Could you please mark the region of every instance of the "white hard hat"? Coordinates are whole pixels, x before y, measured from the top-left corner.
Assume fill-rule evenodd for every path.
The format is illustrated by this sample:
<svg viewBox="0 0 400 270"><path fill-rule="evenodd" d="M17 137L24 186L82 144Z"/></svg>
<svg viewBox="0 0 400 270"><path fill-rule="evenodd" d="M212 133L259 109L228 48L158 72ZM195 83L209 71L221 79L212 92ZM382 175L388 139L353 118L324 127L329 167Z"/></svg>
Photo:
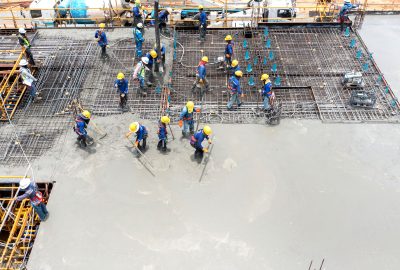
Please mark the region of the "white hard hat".
<svg viewBox="0 0 400 270"><path fill-rule="evenodd" d="M142 23L138 23L137 26L137 28L143 28L143 24Z"/></svg>
<svg viewBox="0 0 400 270"><path fill-rule="evenodd" d="M26 33L26 30L23 28L19 28L19 33L24 34Z"/></svg>
<svg viewBox="0 0 400 270"><path fill-rule="evenodd" d="M29 186L31 182L30 178L25 178L21 179L21 180L19 185L21 189L25 189Z"/></svg>
<svg viewBox="0 0 400 270"><path fill-rule="evenodd" d="M344 3L347 4L351 3L351 1L349 0L345 0Z"/></svg>
<svg viewBox="0 0 400 270"><path fill-rule="evenodd" d="M28 64L27 60L25 59L21 59L19 63L20 66L27 66Z"/></svg>
<svg viewBox="0 0 400 270"><path fill-rule="evenodd" d="M172 8L167 8L168 13L171 14L172 14Z"/></svg>
<svg viewBox="0 0 400 270"><path fill-rule="evenodd" d="M147 65L149 62L149 58L147 57L142 57L141 60L143 63Z"/></svg>

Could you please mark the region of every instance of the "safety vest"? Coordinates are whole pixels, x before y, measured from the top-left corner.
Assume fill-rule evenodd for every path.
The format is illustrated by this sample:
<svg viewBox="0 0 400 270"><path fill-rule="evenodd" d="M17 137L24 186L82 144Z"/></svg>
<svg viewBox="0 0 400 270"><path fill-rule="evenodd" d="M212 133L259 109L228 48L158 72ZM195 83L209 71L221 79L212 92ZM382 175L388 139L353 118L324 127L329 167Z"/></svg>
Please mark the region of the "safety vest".
<svg viewBox="0 0 400 270"><path fill-rule="evenodd" d="M193 120L193 115L194 109L191 114L190 112L189 114L189 110L186 105L186 113L184 117L182 119L185 121Z"/></svg>
<svg viewBox="0 0 400 270"><path fill-rule="evenodd" d="M41 192L40 191L36 191L35 196L30 199L32 204L36 206L43 202L43 196Z"/></svg>
<svg viewBox="0 0 400 270"><path fill-rule="evenodd" d="M20 34L19 33L18 38L22 40L24 44L24 46L30 47L31 46L29 40L25 37Z"/></svg>

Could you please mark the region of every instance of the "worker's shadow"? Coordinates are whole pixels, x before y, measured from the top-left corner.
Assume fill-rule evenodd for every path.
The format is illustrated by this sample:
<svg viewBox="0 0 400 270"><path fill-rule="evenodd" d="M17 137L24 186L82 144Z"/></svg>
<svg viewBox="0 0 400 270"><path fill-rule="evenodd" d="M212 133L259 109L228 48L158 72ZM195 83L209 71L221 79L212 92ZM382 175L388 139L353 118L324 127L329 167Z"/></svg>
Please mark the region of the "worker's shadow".
<svg viewBox="0 0 400 270"><path fill-rule="evenodd" d="M80 142L76 142L76 143L78 147L79 148L84 151L88 153L88 154L92 154L96 153L96 149L94 148L96 144L94 141L93 144L89 145L85 146L87 147L83 147L78 143Z"/></svg>
<svg viewBox="0 0 400 270"><path fill-rule="evenodd" d="M126 145L125 147L131 152L134 157L139 158L141 157L141 155L134 147ZM141 151L144 155L147 152L148 148L147 145L145 149L141 149Z"/></svg>

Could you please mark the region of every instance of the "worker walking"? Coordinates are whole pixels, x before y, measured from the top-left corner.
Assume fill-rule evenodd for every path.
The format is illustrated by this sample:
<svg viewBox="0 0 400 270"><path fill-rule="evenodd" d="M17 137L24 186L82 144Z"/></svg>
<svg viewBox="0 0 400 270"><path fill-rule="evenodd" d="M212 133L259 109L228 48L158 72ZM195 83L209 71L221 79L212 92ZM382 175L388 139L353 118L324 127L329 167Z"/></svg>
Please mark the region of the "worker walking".
<svg viewBox="0 0 400 270"><path fill-rule="evenodd" d="M155 82L154 80L153 65L156 60L159 64L160 62L157 53L155 50L151 50L150 52L146 53L145 58L146 56L149 60L147 65L148 69L148 71L146 68L146 82L148 86L153 86L151 85Z"/></svg>
<svg viewBox="0 0 400 270"><path fill-rule="evenodd" d="M270 80L269 79L269 75L267 74L262 74L261 79L263 86L262 90L260 90L261 94L263 98L263 107L264 111L269 111L273 108L271 107L273 95L272 88L272 84Z"/></svg>
<svg viewBox="0 0 400 270"><path fill-rule="evenodd" d="M188 101L181 111L178 124L181 129L183 125L182 136L186 136L190 133L190 134L194 134L194 117L193 119L195 106L193 102L194 101ZM201 110L198 108L196 108L196 112L198 112Z"/></svg>
<svg viewBox="0 0 400 270"><path fill-rule="evenodd" d="M228 87L230 91L231 97L227 105L228 110L232 110L232 107L235 102L236 102L238 107L240 107L242 104L241 99L239 98L244 96L241 90L240 83L240 79L243 75L242 71L239 70L234 73L234 74L229 80Z"/></svg>
<svg viewBox="0 0 400 270"><path fill-rule="evenodd" d="M132 10L133 16L133 27L135 27L138 25L136 24L142 23L142 24L144 23L143 18L143 16L141 8L141 4L140 0L135 0L135 4Z"/></svg>
<svg viewBox="0 0 400 270"><path fill-rule="evenodd" d="M227 43L226 47L225 48L225 63L228 69L229 68L230 68L232 64L233 54L234 54L233 49L234 44L232 40L232 36L231 35L227 35L225 38L225 40Z"/></svg>
<svg viewBox="0 0 400 270"><path fill-rule="evenodd" d="M136 56L139 60L142 56L142 47L143 43L145 40L142 33L141 29L143 28L143 24L142 23L138 23L134 28L133 32L134 32L135 43L136 47Z"/></svg>
<svg viewBox="0 0 400 270"><path fill-rule="evenodd" d="M167 28L168 16L173 13L171 8L168 8L163 10L158 13L159 25L159 29L160 33L170 34L168 33Z"/></svg>
<svg viewBox="0 0 400 270"><path fill-rule="evenodd" d="M208 62L208 58L207 56L203 56L197 68L196 77L196 79L194 83L193 84L192 89L193 93L196 89L196 87L202 89L203 86L205 86L205 91L209 91L209 83L207 79L206 78L206 65Z"/></svg>
<svg viewBox="0 0 400 270"><path fill-rule="evenodd" d="M160 50L161 54L161 62L164 69L165 69L165 61L166 49L164 44L162 43L159 45L161 46ZM155 42L154 46L154 50L158 49L157 48L157 44Z"/></svg>
<svg viewBox="0 0 400 270"><path fill-rule="evenodd" d="M117 76L117 80L115 80L114 85L115 88L118 88L120 97L120 104L119 104L122 109L123 110L127 109L126 108L128 97L128 80L126 79L125 78L124 74L120 72Z"/></svg>
<svg viewBox="0 0 400 270"><path fill-rule="evenodd" d="M157 149L160 150L162 150L164 153L167 149L167 134L168 134L167 130L167 126L170 122L170 118L167 116L162 116L159 122L158 130L157 132L159 140L157 145Z"/></svg>
<svg viewBox="0 0 400 270"><path fill-rule="evenodd" d="M135 144L135 147L142 151L146 149L146 141L148 136L148 132L145 126L142 125L138 122L134 122L130 124L129 129L130 130L126 135L127 138L134 134L136 135L134 146Z"/></svg>
<svg viewBox="0 0 400 270"><path fill-rule="evenodd" d="M98 44L101 48L101 57L104 59L109 58L108 53L107 55L106 48L108 47L108 43L106 35L104 30L105 26L104 22L99 24L99 28L95 33L95 39L97 40Z"/></svg>
<svg viewBox="0 0 400 270"><path fill-rule="evenodd" d="M89 136L86 130L87 127L90 121L91 115L90 111L84 110L82 113L77 115L75 119L76 126L75 124L74 130L78 136L78 138L77 139L81 147L85 147L84 148L93 143L93 139Z"/></svg>
<svg viewBox="0 0 400 270"><path fill-rule="evenodd" d="M41 221L45 221L49 218L49 213L44 202L43 196L41 192L39 190L38 192L38 187L36 183L29 178L22 178L19 184L20 190L24 192L25 193L16 197L16 201L21 201L25 199L29 199L32 206L38 215Z"/></svg>
<svg viewBox="0 0 400 270"><path fill-rule="evenodd" d="M351 0L348 0L344 1L344 4L340 10L339 15L339 20L341 27L341 32L343 32L345 23L347 23L350 21L348 17L348 14L350 10L358 7L360 5L354 5L349 1Z"/></svg>
<svg viewBox="0 0 400 270"><path fill-rule="evenodd" d="M25 55L28 60L30 65L34 66L35 64L35 63L30 47L31 49L31 44L27 36L26 35L26 30L23 28L19 28L18 40L20 45L25 49Z"/></svg>
<svg viewBox="0 0 400 270"><path fill-rule="evenodd" d="M28 67L28 62L24 59L22 59L19 64L20 66L20 75L22 79L24 85L26 85L27 89L29 92L30 98L32 101L32 103L35 99L39 100L42 99L42 98L38 96L36 88L35 83L37 80L32 74L29 68Z"/></svg>
<svg viewBox="0 0 400 270"><path fill-rule="evenodd" d="M195 158L201 158L203 157L203 153L207 153L208 152L208 148L207 147L203 147L202 143L205 139L209 141L208 142L209 144L213 143L209 137L211 135L212 131L210 127L208 126L204 126L204 128L199 130L191 137L190 144L194 149L195 147Z"/></svg>
<svg viewBox="0 0 400 270"><path fill-rule="evenodd" d="M142 57L140 62L137 63L134 69L133 78L136 83L139 83L139 89L138 94L145 96L147 95L147 92L145 88L145 79L146 69L148 69L147 64L148 66L149 60L147 57Z"/></svg>
<svg viewBox="0 0 400 270"><path fill-rule="evenodd" d="M200 41L204 41L206 37L207 25L207 15L205 11L204 12L204 7L201 5L199 5L199 13L195 16L198 18L199 24L200 22L199 29Z"/></svg>

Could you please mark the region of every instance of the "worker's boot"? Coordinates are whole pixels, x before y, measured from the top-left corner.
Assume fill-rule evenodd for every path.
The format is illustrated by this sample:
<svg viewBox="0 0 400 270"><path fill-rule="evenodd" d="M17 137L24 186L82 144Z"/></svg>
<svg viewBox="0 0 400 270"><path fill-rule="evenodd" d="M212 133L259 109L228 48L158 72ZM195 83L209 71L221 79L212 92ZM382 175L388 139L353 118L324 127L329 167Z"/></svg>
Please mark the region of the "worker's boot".
<svg viewBox="0 0 400 270"><path fill-rule="evenodd" d="M87 146L86 140L84 138L79 140L80 145L82 148L86 148Z"/></svg>
<svg viewBox="0 0 400 270"><path fill-rule="evenodd" d="M193 135L194 133L194 128L190 128L190 134Z"/></svg>
<svg viewBox="0 0 400 270"><path fill-rule="evenodd" d="M167 145L166 147L167 143L166 140L162 140L162 146L161 150L164 152L168 151L167 150Z"/></svg>
<svg viewBox="0 0 400 270"><path fill-rule="evenodd" d="M162 140L159 140L158 144L157 145L157 149L160 150L162 146Z"/></svg>

